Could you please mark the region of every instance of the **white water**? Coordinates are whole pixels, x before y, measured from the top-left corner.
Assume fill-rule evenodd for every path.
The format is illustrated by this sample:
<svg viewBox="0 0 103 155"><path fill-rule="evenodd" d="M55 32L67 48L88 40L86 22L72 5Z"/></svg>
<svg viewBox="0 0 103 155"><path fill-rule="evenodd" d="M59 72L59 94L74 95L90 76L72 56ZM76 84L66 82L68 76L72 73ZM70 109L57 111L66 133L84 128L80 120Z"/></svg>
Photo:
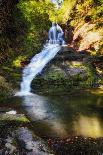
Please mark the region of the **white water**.
<svg viewBox="0 0 103 155"><path fill-rule="evenodd" d="M45 45L44 49L38 54L37 54L32 58L30 63L25 67L23 71L23 75L21 85L21 94L28 94L31 90L31 84L32 80L36 77L37 74L39 74L49 61L54 58L57 53L61 48L61 46L57 44L48 44L46 45Z"/></svg>
<svg viewBox="0 0 103 155"><path fill-rule="evenodd" d="M21 96L28 95L32 95L31 90L31 83L34 78L39 74L50 60L52 60L61 48L61 45L64 45L65 42L63 38L63 33L64 35L63 31L59 25L55 23L53 23L52 26L49 31L49 40L47 44L46 44L41 52L37 54L32 58L30 62L23 70L21 86L20 88L21 88L19 93L17 93L15 94Z"/></svg>

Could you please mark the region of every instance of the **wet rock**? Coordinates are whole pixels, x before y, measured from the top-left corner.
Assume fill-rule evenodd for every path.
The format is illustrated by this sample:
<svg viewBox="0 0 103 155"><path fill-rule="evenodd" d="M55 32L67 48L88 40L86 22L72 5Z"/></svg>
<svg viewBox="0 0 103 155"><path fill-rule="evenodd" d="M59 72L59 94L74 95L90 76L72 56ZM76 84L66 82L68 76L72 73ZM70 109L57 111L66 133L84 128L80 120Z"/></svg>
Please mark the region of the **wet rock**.
<svg viewBox="0 0 103 155"><path fill-rule="evenodd" d="M10 155L14 153L16 149L16 147L9 143L6 143L5 146L7 148L8 152Z"/></svg>
<svg viewBox="0 0 103 155"><path fill-rule="evenodd" d="M41 142L39 138L38 140L35 136L34 138L31 131L29 131L26 127L23 127L19 128L16 132L16 139L17 137L19 147L21 150L24 149L28 151L27 155L34 155L32 154L37 155L49 155L49 153L46 147L42 142L42 140Z"/></svg>
<svg viewBox="0 0 103 155"><path fill-rule="evenodd" d="M52 79L53 80L63 79L67 79L65 71L59 67L55 65L53 65L49 68L51 69L43 74L43 78L46 80Z"/></svg>
<svg viewBox="0 0 103 155"><path fill-rule="evenodd" d="M11 154L10 155L14 153L16 150L16 148L13 143L14 137L11 137L9 135L5 141L5 149L2 150L9 153L7 154Z"/></svg>
<svg viewBox="0 0 103 155"><path fill-rule="evenodd" d="M70 67L68 71L71 76L79 74L85 74L86 73L85 69L77 67Z"/></svg>
<svg viewBox="0 0 103 155"><path fill-rule="evenodd" d="M8 136L8 139L7 137L6 142L12 144L13 140L13 138Z"/></svg>
<svg viewBox="0 0 103 155"><path fill-rule="evenodd" d="M54 81L58 80L60 81L65 80L67 81L71 79L72 76L73 81L74 79L75 81L76 75L78 79L78 76L81 81L85 79L87 79L88 73L87 69L82 65L84 64L80 64L80 65L76 67L75 65L71 64L74 62L72 62L69 64L70 63L66 64L66 63L59 65L52 65L49 70L50 71L46 71L42 76L43 79L48 81L50 80L54 80ZM75 62L76 66L78 64L78 62Z"/></svg>

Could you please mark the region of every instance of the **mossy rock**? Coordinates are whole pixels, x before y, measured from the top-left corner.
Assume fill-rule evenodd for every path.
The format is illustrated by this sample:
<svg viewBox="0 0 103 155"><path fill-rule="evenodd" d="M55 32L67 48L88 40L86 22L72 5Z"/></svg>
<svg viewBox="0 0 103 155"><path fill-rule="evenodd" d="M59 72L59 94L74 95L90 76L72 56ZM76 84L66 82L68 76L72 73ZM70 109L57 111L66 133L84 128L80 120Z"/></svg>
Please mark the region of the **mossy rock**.
<svg viewBox="0 0 103 155"><path fill-rule="evenodd" d="M10 96L10 94L11 96L13 92L12 85L9 83L8 83L4 77L0 76L0 100L4 99Z"/></svg>
<svg viewBox="0 0 103 155"><path fill-rule="evenodd" d="M49 69L46 73L45 72L43 76L44 80L60 80L65 79L66 80L67 79L67 75L66 75L65 71L64 71L60 68L56 66L52 65L54 66L51 66L50 71Z"/></svg>

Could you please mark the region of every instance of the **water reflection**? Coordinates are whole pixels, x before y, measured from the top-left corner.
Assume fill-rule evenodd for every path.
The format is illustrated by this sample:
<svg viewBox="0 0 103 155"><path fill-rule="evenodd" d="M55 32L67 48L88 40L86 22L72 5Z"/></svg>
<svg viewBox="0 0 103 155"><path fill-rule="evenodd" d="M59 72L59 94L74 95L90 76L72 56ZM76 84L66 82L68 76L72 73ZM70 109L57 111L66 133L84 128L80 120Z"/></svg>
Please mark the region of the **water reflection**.
<svg viewBox="0 0 103 155"><path fill-rule="evenodd" d="M71 95L65 94L67 95L59 94L61 95L50 96L46 97L35 94L31 94L24 96L11 98L11 100L7 100L6 103L10 103L5 105L4 103L2 104L10 108L10 110L14 109L18 112L23 113L30 119L35 133L36 134L42 137L43 136L61 137L62 138L70 136L75 136L80 135L92 137L103 137L103 97L101 96L97 96L93 94L80 92L76 92L76 93Z"/></svg>
<svg viewBox="0 0 103 155"><path fill-rule="evenodd" d="M62 96L56 97L58 96L48 98L34 94L33 95L25 96L23 98L23 102L22 104L26 112L26 114L34 122L34 128L35 132L40 133L40 135L45 136L50 136L67 137L73 135L80 135L92 137L99 137L103 136L103 127L102 122L103 124L102 113L102 97L84 96L80 95L77 99L77 96L72 97Z"/></svg>
<svg viewBox="0 0 103 155"><path fill-rule="evenodd" d="M24 108L26 112L26 116L27 114L29 118L30 117L31 120L35 122L34 127L37 130L43 133L42 129L46 130L44 131L45 135L47 131L47 135L53 135L51 134L62 137L67 136L67 133L65 129L65 125L63 125L62 120L58 115L58 113L56 113L52 106L52 103L46 98L45 97L34 94L31 95L27 96L25 96L23 97L23 101L22 105Z"/></svg>
<svg viewBox="0 0 103 155"><path fill-rule="evenodd" d="M89 117L81 115L80 115L78 119L76 119L78 120L74 122L74 128L77 135L81 135L89 137L94 137L94 138L103 136L103 126L99 119L100 118L94 117L96 116L92 117Z"/></svg>

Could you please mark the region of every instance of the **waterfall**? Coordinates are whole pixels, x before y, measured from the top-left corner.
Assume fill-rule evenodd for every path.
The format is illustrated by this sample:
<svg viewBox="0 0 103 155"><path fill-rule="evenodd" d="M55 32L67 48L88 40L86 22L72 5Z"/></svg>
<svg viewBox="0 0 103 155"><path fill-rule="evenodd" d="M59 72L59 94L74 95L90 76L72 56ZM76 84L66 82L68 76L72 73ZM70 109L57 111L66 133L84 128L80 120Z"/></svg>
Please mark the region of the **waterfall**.
<svg viewBox="0 0 103 155"><path fill-rule="evenodd" d="M38 54L36 55L32 58L30 63L24 68L23 72L23 76L21 84L21 92L25 92L26 93L31 91L31 90L30 86L32 81L36 76L36 75L40 73L47 63L53 58L54 58L54 57L60 49L60 45L58 45L52 44L54 45L49 44L47 45L45 45L44 49Z"/></svg>
<svg viewBox="0 0 103 155"><path fill-rule="evenodd" d="M63 36L63 32L61 28L58 24L54 23L56 24L52 24L52 26L49 31L49 39L48 43L46 43L42 51L34 56L31 60L30 62L23 70L22 76L21 89L19 93L19 95L25 95L30 93L31 89L31 84L32 80L37 76L35 75L38 75L50 60L52 60L61 48L61 45L65 44L64 43Z"/></svg>

